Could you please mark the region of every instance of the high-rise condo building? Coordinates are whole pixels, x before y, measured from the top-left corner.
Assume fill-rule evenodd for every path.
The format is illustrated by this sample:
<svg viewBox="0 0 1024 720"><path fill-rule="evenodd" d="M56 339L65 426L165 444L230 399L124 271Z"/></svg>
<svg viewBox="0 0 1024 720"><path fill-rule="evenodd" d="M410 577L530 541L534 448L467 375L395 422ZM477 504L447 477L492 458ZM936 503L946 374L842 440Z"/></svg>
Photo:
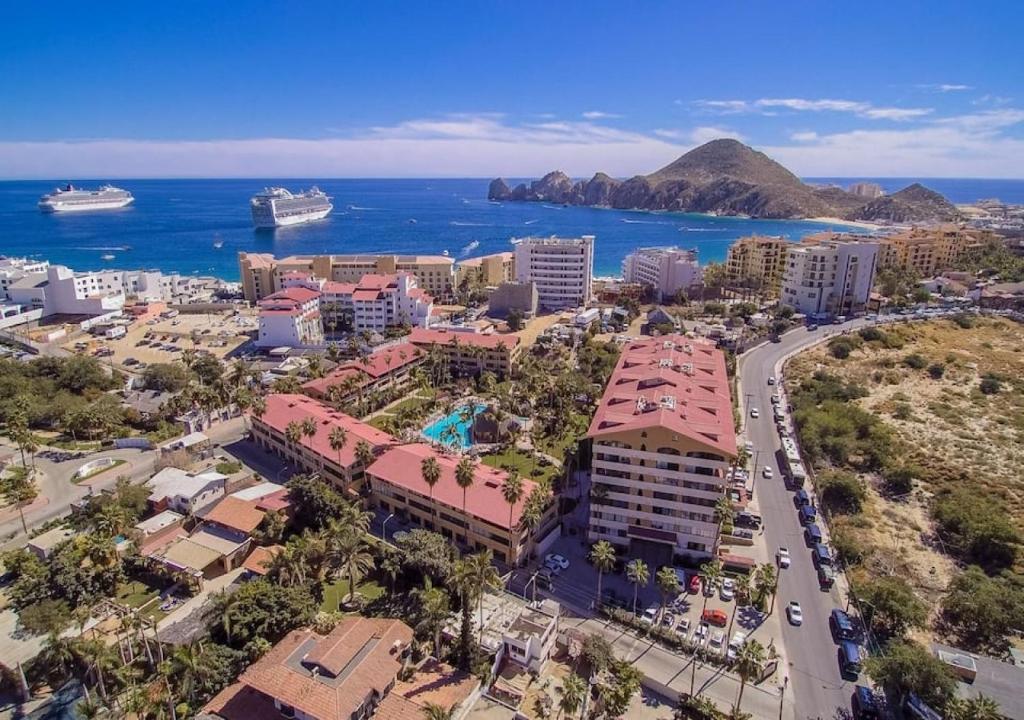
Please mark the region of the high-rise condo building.
<svg viewBox="0 0 1024 720"><path fill-rule="evenodd" d="M697 259L696 251L681 250L675 247L665 248L641 248L627 255L622 264L623 280L628 283L639 283L653 288L656 298L662 300L674 297L681 290L687 290L702 283L703 275Z"/></svg>
<svg viewBox="0 0 1024 720"><path fill-rule="evenodd" d="M867 304L874 281L879 252L879 243L862 241L852 242L833 241L815 245L792 246L787 255L787 262L783 277L780 303L790 306L800 313L842 315L860 310Z"/></svg>
<svg viewBox="0 0 1024 720"><path fill-rule="evenodd" d="M593 256L594 236L586 235L579 238L548 238L530 237L514 240L516 281L521 282L534 282L537 289L539 306L544 309L555 310L585 306L592 300L591 287L593 272Z"/></svg>

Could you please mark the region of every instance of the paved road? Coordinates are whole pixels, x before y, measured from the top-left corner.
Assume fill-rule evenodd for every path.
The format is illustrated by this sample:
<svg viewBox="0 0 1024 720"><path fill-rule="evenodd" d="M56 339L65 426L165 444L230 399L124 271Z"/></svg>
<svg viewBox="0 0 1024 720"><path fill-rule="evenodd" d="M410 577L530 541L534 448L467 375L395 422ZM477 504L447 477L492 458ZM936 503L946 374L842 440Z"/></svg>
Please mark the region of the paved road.
<svg viewBox="0 0 1024 720"><path fill-rule="evenodd" d="M784 335L779 343L769 343L758 347L741 356L739 400L742 408L747 439L753 443L758 463L755 489L761 514L765 521L765 537L769 548L788 547L792 555L791 567L781 571L776 607L779 612L793 599L801 604L805 618L802 627L794 627L782 621L782 635L789 666L781 671L788 672L790 693L795 705L797 718L833 718L838 708L849 708L853 685L840 676L837 653L828 625L828 615L833 607L846 607L839 585L830 592L820 591L809 550L805 544L790 490L786 489L776 453L781 446L772 416L770 397L777 387L767 384L768 377L776 375L784 358L841 331L861 327L865 321L856 319L841 326L829 325L812 332L799 328ZM771 466L774 478L766 481L760 474L764 465ZM748 415L751 407L759 408L760 416L756 421Z"/></svg>

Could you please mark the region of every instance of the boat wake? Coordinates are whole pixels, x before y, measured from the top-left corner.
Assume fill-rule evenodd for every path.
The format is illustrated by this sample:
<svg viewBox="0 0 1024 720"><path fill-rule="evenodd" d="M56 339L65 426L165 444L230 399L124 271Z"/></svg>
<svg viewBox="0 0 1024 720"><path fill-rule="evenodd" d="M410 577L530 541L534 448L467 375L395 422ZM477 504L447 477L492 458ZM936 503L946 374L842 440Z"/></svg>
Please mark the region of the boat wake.
<svg viewBox="0 0 1024 720"><path fill-rule="evenodd" d="M460 221L450 221L450 226L465 227L490 227L491 225L485 223L481 223Z"/></svg>
<svg viewBox="0 0 1024 720"><path fill-rule="evenodd" d="M524 222L524 225L531 225L536 223L540 221L538 220L534 219L536 220L529 220Z"/></svg>
<svg viewBox="0 0 1024 720"><path fill-rule="evenodd" d="M565 208L561 206L557 206L547 205L546 204L541 206L544 208L554 210L562 210Z"/></svg>
<svg viewBox="0 0 1024 720"><path fill-rule="evenodd" d="M664 221L638 220L622 218L621 222L629 224L636 224L659 225L666 225L671 223Z"/></svg>
<svg viewBox="0 0 1024 720"><path fill-rule="evenodd" d="M359 211L372 211L379 210L379 208L365 207L353 205L349 205L346 207L350 210Z"/></svg>
<svg viewBox="0 0 1024 720"><path fill-rule="evenodd" d="M473 240L463 248L460 253L460 256L464 257L474 250L479 247L480 243L479 241Z"/></svg>

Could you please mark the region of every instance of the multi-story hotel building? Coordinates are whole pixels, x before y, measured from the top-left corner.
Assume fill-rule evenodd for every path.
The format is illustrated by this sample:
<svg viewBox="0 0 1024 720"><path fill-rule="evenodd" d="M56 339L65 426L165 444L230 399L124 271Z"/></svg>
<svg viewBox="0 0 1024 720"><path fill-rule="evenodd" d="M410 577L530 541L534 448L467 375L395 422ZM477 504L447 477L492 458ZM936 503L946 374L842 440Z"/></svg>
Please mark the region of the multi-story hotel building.
<svg viewBox="0 0 1024 720"><path fill-rule="evenodd" d="M667 248L641 248L626 256L622 264L623 281L627 283L639 283L652 288L657 299L673 298L679 290L687 290L702 283L703 273L698 263L696 251L688 251L673 247Z"/></svg>
<svg viewBox="0 0 1024 720"><path fill-rule="evenodd" d="M286 288L268 296L259 303L259 329L255 344L260 347L305 347L322 345L324 341L319 302L321 293L308 288L295 286Z"/></svg>
<svg viewBox="0 0 1024 720"><path fill-rule="evenodd" d="M530 237L513 240L516 281L521 282L534 282L537 289L539 306L544 309L555 310L580 307L589 304L592 298L593 256L594 236L587 235L579 238L546 238Z"/></svg>
<svg viewBox="0 0 1024 720"><path fill-rule="evenodd" d="M395 441L390 435L304 395L290 394L271 394L266 396L266 408L262 415L252 415L252 434L257 444L287 459L297 471L319 473L321 477L342 489L354 493L359 491L363 484L365 469L357 454L357 447L363 441L376 453ZM302 423L306 420L312 420L316 431L312 436L303 435L296 441L289 440L286 433L290 423ZM346 434L346 442L340 450L332 449L329 436L334 428L342 428Z"/></svg>
<svg viewBox="0 0 1024 720"><path fill-rule="evenodd" d="M465 280L471 285L482 287L494 287L503 283L512 282L515 278L515 254L511 252L503 252L490 255L472 258L460 261L456 267L456 278L459 285Z"/></svg>
<svg viewBox="0 0 1024 720"><path fill-rule="evenodd" d="M652 567L672 564L675 555L694 560L714 554L718 533L714 506L725 495L727 469L737 454L729 386L724 355L712 342L673 335L633 342L624 348L586 435L592 443L592 489L588 535L590 542L606 540L627 551L631 557L644 557Z"/></svg>
<svg viewBox="0 0 1024 720"><path fill-rule="evenodd" d="M348 283L333 281L322 283L322 302L335 316L345 311L350 312L354 331L373 331L380 332L389 327L406 324L416 327L424 327L428 325L433 306L433 298L420 288L415 275L405 272L390 275L366 274L355 283Z"/></svg>
<svg viewBox="0 0 1024 720"><path fill-rule="evenodd" d="M374 504L386 512L395 512L417 525L430 529L475 551L489 549L507 564L518 565L528 556L534 540L545 537L555 524L555 503L551 502L536 530L532 531L522 523L523 508L536 483L523 477L523 496L511 508L502 495L502 486L509 475L504 471L479 463L474 464L474 482L466 491L463 512L463 491L456 482L456 468L461 456L443 453L422 442L389 447L367 470ZM435 458L441 470L440 479L431 490L421 475L421 465L428 458Z"/></svg>
<svg viewBox="0 0 1024 720"><path fill-rule="evenodd" d="M842 315L862 310L868 302L874 281L880 246L873 242L839 242L813 245L801 245L790 248L782 283L780 303L790 306L800 313Z"/></svg>
<svg viewBox="0 0 1024 720"><path fill-rule="evenodd" d="M738 240L728 248L726 264L726 275L730 284L740 285L752 282L766 297L774 297L778 296L788 250L792 244L783 237L757 236L748 236Z"/></svg>
<svg viewBox="0 0 1024 720"><path fill-rule="evenodd" d="M454 285L454 259L444 256L419 255L411 256L381 255L329 255L293 256L277 259L271 254L240 252L239 257L239 268L244 297L249 302L255 302L283 287L281 279L290 272L299 272L332 282L347 283L357 283L363 276L375 274L394 275L400 272L407 272L416 276L420 288L434 297L448 297Z"/></svg>
<svg viewBox="0 0 1024 720"><path fill-rule="evenodd" d="M477 375L485 370L490 371L502 378L508 377L523 351L523 347L518 336L470 332L458 332L450 329L414 328L408 337L410 343L427 351L436 348L445 354L452 372L458 374L472 374Z"/></svg>

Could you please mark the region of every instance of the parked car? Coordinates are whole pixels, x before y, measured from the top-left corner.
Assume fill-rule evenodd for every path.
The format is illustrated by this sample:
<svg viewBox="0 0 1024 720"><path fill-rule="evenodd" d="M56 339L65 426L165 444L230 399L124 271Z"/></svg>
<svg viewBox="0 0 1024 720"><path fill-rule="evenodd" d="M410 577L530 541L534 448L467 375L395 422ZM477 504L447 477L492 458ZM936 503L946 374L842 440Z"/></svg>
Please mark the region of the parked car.
<svg viewBox="0 0 1024 720"><path fill-rule="evenodd" d="M796 601L791 601L787 606L786 611L789 622L796 627L802 625L803 617L801 605Z"/></svg>
<svg viewBox="0 0 1024 720"><path fill-rule="evenodd" d="M833 586L835 579L835 575L833 570L830 566L824 565L818 566L817 575L819 586L823 589L828 589Z"/></svg>
<svg viewBox="0 0 1024 720"><path fill-rule="evenodd" d="M812 524L806 526L804 533L805 541L808 547L812 547L818 543L822 542L822 534L820 529L817 525L812 523Z"/></svg>
<svg viewBox="0 0 1024 720"><path fill-rule="evenodd" d="M658 610L658 606L652 606L647 608L646 608L640 616L640 621L648 624L652 624L657 616Z"/></svg>
<svg viewBox="0 0 1024 720"><path fill-rule="evenodd" d="M710 650L720 653L723 649L725 638L724 631L718 630L712 634L708 644Z"/></svg>
<svg viewBox="0 0 1024 720"><path fill-rule="evenodd" d="M729 601L733 599L735 595L735 581L730 578L724 578L721 583L720 596L723 601Z"/></svg>
<svg viewBox="0 0 1024 720"><path fill-rule="evenodd" d="M828 547L822 543L817 543L812 551L814 562L816 566L831 566L833 563L832 555Z"/></svg>
<svg viewBox="0 0 1024 720"><path fill-rule="evenodd" d="M688 589L689 593L696 594L700 592L701 588L701 577L696 574L690 578Z"/></svg>
<svg viewBox="0 0 1024 720"><path fill-rule="evenodd" d="M742 527L748 527L756 529L760 528L762 523L762 519L760 515L747 511L742 511L735 514L734 525Z"/></svg>
<svg viewBox="0 0 1024 720"><path fill-rule="evenodd" d="M702 621L706 623L721 627L725 627L728 622L728 615L723 610L717 609L707 609L702 614Z"/></svg>
<svg viewBox="0 0 1024 720"><path fill-rule="evenodd" d="M851 707L854 720L877 720L880 716L880 711L879 704L873 692L870 688L860 685L856 685L851 700Z"/></svg>
<svg viewBox="0 0 1024 720"><path fill-rule="evenodd" d="M845 640L840 643L838 651L839 666L844 677L855 678L860 674L862 660L859 646L851 641Z"/></svg>
<svg viewBox="0 0 1024 720"><path fill-rule="evenodd" d="M769 376L767 381L768 385L773 385L777 382L774 376Z"/></svg>
<svg viewBox="0 0 1024 720"><path fill-rule="evenodd" d="M708 636L709 630L708 624L701 622L696 627L693 634L693 642L698 646L703 644Z"/></svg>
<svg viewBox="0 0 1024 720"><path fill-rule="evenodd" d="M816 520L816 509L810 505L803 505L799 511L799 519L801 524L808 525L814 523Z"/></svg>
<svg viewBox="0 0 1024 720"><path fill-rule="evenodd" d="M687 617L683 617L680 621L677 628L677 632L680 637L684 638L688 635L690 628L690 619Z"/></svg>
<svg viewBox="0 0 1024 720"><path fill-rule="evenodd" d="M851 640L856 639L857 633L851 617L843 610L836 608L831 611L829 619L830 628L835 638L839 640Z"/></svg>
<svg viewBox="0 0 1024 720"><path fill-rule="evenodd" d="M788 548L784 547L780 547L777 552L777 561L780 568L788 568L791 563L791 557Z"/></svg>
<svg viewBox="0 0 1024 720"><path fill-rule="evenodd" d="M810 499L809 495L806 490L801 488L797 490L794 494L794 502L797 507L802 507L810 504Z"/></svg>
<svg viewBox="0 0 1024 720"><path fill-rule="evenodd" d="M734 634L728 645L727 654L727 660L734 661L737 657L740 651L746 642L746 634L737 630Z"/></svg>
<svg viewBox="0 0 1024 720"><path fill-rule="evenodd" d="M546 554L544 564L550 567L555 566L562 570L568 569L570 565L569 561L564 557L559 554Z"/></svg>
<svg viewBox="0 0 1024 720"><path fill-rule="evenodd" d="M748 454L749 453L753 453L754 451L754 445L750 440L746 441L744 447Z"/></svg>

